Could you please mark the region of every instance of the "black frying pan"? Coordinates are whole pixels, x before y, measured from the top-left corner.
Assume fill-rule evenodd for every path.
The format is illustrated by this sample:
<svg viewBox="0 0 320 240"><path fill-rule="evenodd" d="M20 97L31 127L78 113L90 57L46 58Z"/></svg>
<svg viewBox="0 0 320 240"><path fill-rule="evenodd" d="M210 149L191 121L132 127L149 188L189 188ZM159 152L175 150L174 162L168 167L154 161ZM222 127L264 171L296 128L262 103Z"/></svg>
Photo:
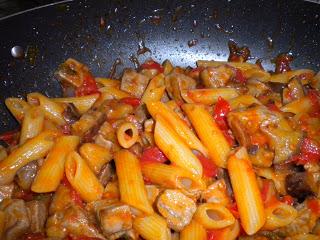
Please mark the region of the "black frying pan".
<svg viewBox="0 0 320 240"><path fill-rule="evenodd" d="M185 66L193 66L196 59L207 59L226 60L228 56L227 41L232 38L241 45L246 45L250 47L253 59L261 58L265 67L270 70L274 68L269 60L281 52L291 51L296 58L292 67L309 68L319 71L320 35L320 5L315 3L300 1L277 1L273 0L257 1L246 0L186 1L163 0L143 1L123 1L91 0L93 1L66 1L22 13L11 17L5 18L0 21L0 34L1 38L0 53L0 110L1 114L0 133L18 126L5 108L3 103L4 99L10 96L23 96L30 91L39 91L51 96L57 96L61 93L58 82L53 78L53 74L58 65L68 57L72 57L88 65L96 76L107 76L115 59L120 58L123 63L121 67L134 65L128 58L132 55L142 61L150 56L160 62L168 58L175 64ZM16 59L11 56L11 48L16 45L22 46L27 53L25 59ZM151 51L137 56L138 48L144 44Z"/></svg>

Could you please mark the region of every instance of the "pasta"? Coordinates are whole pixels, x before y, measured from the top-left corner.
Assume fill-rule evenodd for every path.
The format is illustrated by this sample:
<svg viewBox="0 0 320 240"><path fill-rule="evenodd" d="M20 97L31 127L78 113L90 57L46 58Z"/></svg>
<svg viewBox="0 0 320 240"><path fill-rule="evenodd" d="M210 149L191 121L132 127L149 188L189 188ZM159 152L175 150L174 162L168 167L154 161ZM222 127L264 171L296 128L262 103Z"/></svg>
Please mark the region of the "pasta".
<svg viewBox="0 0 320 240"><path fill-rule="evenodd" d="M4 103L20 125L18 129L0 134L0 239L7 240L23 239L38 240L50 239L65 240L94 239L169 240L304 239L320 239L320 136L320 73L305 69L290 69L287 62L281 65L281 56L277 57L275 72L265 71L260 65L247 62L246 48L234 47L228 62L199 60L196 68L175 66L167 59L162 65L150 59L145 62L137 69L125 69L120 79L103 77L94 77L87 66L73 59L68 59L59 66L55 74L62 86L62 97L52 98L37 92L27 94L26 99L10 97Z"/></svg>

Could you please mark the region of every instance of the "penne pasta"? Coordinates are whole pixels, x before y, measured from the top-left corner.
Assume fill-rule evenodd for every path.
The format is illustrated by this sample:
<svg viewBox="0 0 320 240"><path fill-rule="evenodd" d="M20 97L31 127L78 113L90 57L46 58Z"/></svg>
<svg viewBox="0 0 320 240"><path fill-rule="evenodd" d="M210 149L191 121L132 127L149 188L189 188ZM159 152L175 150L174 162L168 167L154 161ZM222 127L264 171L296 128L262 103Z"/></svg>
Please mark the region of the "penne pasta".
<svg viewBox="0 0 320 240"><path fill-rule="evenodd" d="M229 158L228 163L228 169L234 193L235 198L238 208L240 216L242 226L245 231L249 236L257 232L264 224L266 220L264 208L259 189L256 177L251 164L249 157L245 148L241 147L234 152Z"/></svg>
<svg viewBox="0 0 320 240"><path fill-rule="evenodd" d="M39 106L43 109L46 118L54 122L59 125L63 125L67 123L66 122L63 116L64 109L60 104L53 101L47 97L39 93L34 92L36 93L30 93L27 95L27 99L29 104L35 106Z"/></svg>
<svg viewBox="0 0 320 240"><path fill-rule="evenodd" d="M199 196L200 192L206 188L205 184L202 179L197 178L190 172L182 168L177 166L169 165L158 163L147 163L143 164L141 168L143 176L147 178L151 182L165 188L178 189L182 191L185 195L191 197L195 197Z"/></svg>
<svg viewBox="0 0 320 240"><path fill-rule="evenodd" d="M225 228L219 229L210 230L209 233L210 235L214 236L214 240L233 240L238 239L237 237L239 236L240 232L240 225L238 220L235 220L234 224Z"/></svg>
<svg viewBox="0 0 320 240"><path fill-rule="evenodd" d="M243 70L243 74L246 79L256 79L260 81L261 82L266 82L270 79L271 75L270 73L259 68L250 68L252 69L248 69L244 71Z"/></svg>
<svg viewBox="0 0 320 240"><path fill-rule="evenodd" d="M227 162L227 158L231 148L228 143L223 134L215 122L214 118L210 114L203 106L194 104L185 104L181 107L187 115L192 124L196 131L200 139L208 150L210 158L217 166L221 167L226 168Z"/></svg>
<svg viewBox="0 0 320 240"><path fill-rule="evenodd" d="M99 181L84 160L77 152L73 151L68 154L66 159L65 166L65 170L66 176L71 185L79 194L82 199L87 202L95 201L101 199L104 189Z"/></svg>
<svg viewBox="0 0 320 240"><path fill-rule="evenodd" d="M92 143L85 143L80 147L79 152L82 157L83 157L90 168L95 174L98 174L103 166L105 164L112 160L112 154L109 149L103 147L99 145Z"/></svg>
<svg viewBox="0 0 320 240"><path fill-rule="evenodd" d="M152 102L155 101L160 101L165 91L165 89L164 74L159 74L150 80L150 81L141 99L141 102L146 103Z"/></svg>
<svg viewBox="0 0 320 240"><path fill-rule="evenodd" d="M109 94L115 99L120 99L128 97L133 97L130 94L115 87L104 87L99 89L99 90L101 93L105 93L105 92Z"/></svg>
<svg viewBox="0 0 320 240"><path fill-rule="evenodd" d="M56 98L54 98L51 100L57 103L72 103L76 108L79 112L80 114L84 114L86 112L92 107L99 97L99 94L91 94L93 95L89 95L77 97Z"/></svg>
<svg viewBox="0 0 320 240"><path fill-rule="evenodd" d="M8 109L18 122L22 122L23 119L26 112L30 107L30 105L24 100L20 98L8 98L5 100L5 104Z"/></svg>
<svg viewBox="0 0 320 240"><path fill-rule="evenodd" d="M0 185L8 184L13 181L15 175L18 170L32 161L45 157L52 147L53 147L55 139L58 134L52 131L44 131L37 136L27 141L22 145L16 149L6 158L0 162Z"/></svg>
<svg viewBox="0 0 320 240"><path fill-rule="evenodd" d="M166 222L162 217L157 214L153 214L148 216L142 217L138 217L134 220L133 225L134 230L146 240L170 240L171 238L171 234Z"/></svg>
<svg viewBox="0 0 320 240"><path fill-rule="evenodd" d="M168 158L171 162L183 168L200 177L202 176L202 166L200 162L197 158L188 147L188 146L173 129L170 125L161 115L157 115L156 119L156 123L154 132L154 136L156 144L163 152Z"/></svg>
<svg viewBox="0 0 320 240"><path fill-rule="evenodd" d="M207 240L207 234L206 230L201 224L194 220L192 220L189 225L186 226L180 233L180 240Z"/></svg>
<svg viewBox="0 0 320 240"><path fill-rule="evenodd" d="M148 110L154 119L158 118L157 117L157 115L159 115L165 119L175 131L191 149L196 150L200 152L205 156L208 156L208 152L207 150L196 136L192 131L187 125L184 120L181 119L177 113L176 113L171 109L163 103L158 101L159 102L152 102L148 104L147 105Z"/></svg>
<svg viewBox="0 0 320 240"><path fill-rule="evenodd" d="M248 107L254 104L261 105L262 105L256 98L251 95L242 95L231 99L228 101L232 110L238 109L244 107Z"/></svg>
<svg viewBox="0 0 320 240"><path fill-rule="evenodd" d="M30 189L34 192L41 193L51 192L56 190L64 176L64 170L65 162L67 155L71 152L75 150L80 141L79 136L62 136L57 138L56 142L38 172Z"/></svg>
<svg viewBox="0 0 320 240"><path fill-rule="evenodd" d="M213 203L204 203L200 205L199 205L194 215L194 219L204 226L207 229L219 229L227 227L232 225L235 221L235 219L231 213L227 208L222 205Z"/></svg>
<svg viewBox="0 0 320 240"><path fill-rule="evenodd" d="M244 71L251 69L259 69L258 65L250 63L244 62L231 62L217 61L199 60L196 63L198 67L217 67L223 65L227 65L241 70Z"/></svg>
<svg viewBox="0 0 320 240"><path fill-rule="evenodd" d="M120 125L117 130L117 138L120 145L124 148L129 148L135 144L138 141L139 135L138 131L136 127L133 123L129 122L125 122Z"/></svg>
<svg viewBox="0 0 320 240"><path fill-rule="evenodd" d="M121 197L121 201L134 207L148 214L153 214L153 209L151 205L148 200L146 190L144 184L139 161L136 156L127 150L121 150L114 154L114 158L116 166L116 170L118 177L120 193Z"/></svg>
<svg viewBox="0 0 320 240"><path fill-rule="evenodd" d="M198 103L202 104L209 105L215 104L218 100L219 96L227 100L240 96L235 88L213 88L211 89L198 89L186 90L181 92L181 95L186 102L189 103Z"/></svg>
<svg viewBox="0 0 320 240"><path fill-rule="evenodd" d="M311 101L309 97L302 97L302 98L295 100L287 104L280 108L281 111L286 112L290 112L295 114L299 114L309 112L312 108L313 106Z"/></svg>
<svg viewBox="0 0 320 240"><path fill-rule="evenodd" d="M44 113L42 109L38 107L31 107L27 110L26 110L24 118L22 124L20 135L20 145L26 142L27 140L36 136L42 131L44 124Z"/></svg>
<svg viewBox="0 0 320 240"><path fill-rule="evenodd" d="M281 227L283 227L290 224L296 218L298 214L296 209L293 207L285 203L280 202L276 200L271 200L271 203L267 204L265 208L266 217L266 221L263 227L263 230L267 230L271 231Z"/></svg>
<svg viewBox="0 0 320 240"><path fill-rule="evenodd" d="M95 78L96 82L100 84L104 87L113 87L118 88L120 87L120 83L122 83L118 80L107 78L97 78L99 77Z"/></svg>
<svg viewBox="0 0 320 240"><path fill-rule="evenodd" d="M294 77L298 77L300 76L302 84L307 84L308 82L315 74L313 70L305 69L300 69L298 70L294 70L272 75L271 76L269 80L270 82L283 83L287 83Z"/></svg>
<svg viewBox="0 0 320 240"><path fill-rule="evenodd" d="M0 211L0 238L1 240L5 231L6 223L6 215L4 211Z"/></svg>

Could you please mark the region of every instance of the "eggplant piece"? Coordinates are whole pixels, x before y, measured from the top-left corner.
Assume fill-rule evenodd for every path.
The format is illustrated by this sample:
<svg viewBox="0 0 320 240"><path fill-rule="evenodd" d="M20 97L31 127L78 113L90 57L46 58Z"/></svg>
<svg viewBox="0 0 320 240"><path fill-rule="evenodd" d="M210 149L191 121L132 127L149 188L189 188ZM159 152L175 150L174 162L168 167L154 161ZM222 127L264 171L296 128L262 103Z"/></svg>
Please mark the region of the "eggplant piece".
<svg viewBox="0 0 320 240"><path fill-rule="evenodd" d="M226 86L229 81L234 74L234 72L231 68L224 65L220 65L222 66L214 67L208 67L201 71L200 76L203 85L207 88L215 88L222 87Z"/></svg>
<svg viewBox="0 0 320 240"><path fill-rule="evenodd" d="M88 212L84 209L78 206L71 206L63 211L59 211L54 214L48 218L46 228L47 237L64 238L68 235L81 236L85 236L93 238L106 239L99 231L96 226L96 222L93 222L94 218L90 216Z"/></svg>
<svg viewBox="0 0 320 240"><path fill-rule="evenodd" d="M193 200L189 198L179 191L177 190L171 190L169 189L164 191L162 195L158 198L157 207L162 216L166 219L169 227L176 231L180 231L189 224L196 210L196 206Z"/></svg>
<svg viewBox="0 0 320 240"><path fill-rule="evenodd" d="M23 167L19 169L16 175L15 180L18 185L24 190L30 190L32 184L37 172L39 167L37 163L37 161L32 161Z"/></svg>
<svg viewBox="0 0 320 240"><path fill-rule="evenodd" d="M181 94L182 89L183 90L188 90L197 88L196 87L196 80L181 73L172 72L172 73L166 76L165 79L166 90L168 94L171 99L183 101Z"/></svg>
<svg viewBox="0 0 320 240"><path fill-rule="evenodd" d="M100 171L97 177L98 177L99 182L104 186L106 186L109 181L115 176L115 169L113 168L111 163L108 163L104 165Z"/></svg>
<svg viewBox="0 0 320 240"><path fill-rule="evenodd" d="M12 197L14 188L14 183L10 183L12 184L2 185L0 187L0 202L1 202L5 199L10 199Z"/></svg>
<svg viewBox="0 0 320 240"><path fill-rule="evenodd" d="M6 217L6 220L2 237L1 239L6 240L12 240L21 239L22 235L30 230L30 223L28 215L26 206L24 201L20 199L7 199L3 201L2 201L0 205L0 210L3 211Z"/></svg>
<svg viewBox="0 0 320 240"><path fill-rule="evenodd" d="M149 82L149 78L142 74L138 73L134 70L130 69L126 69L124 72L122 77L120 89L129 93L133 96L138 97L136 98L141 98Z"/></svg>
<svg viewBox="0 0 320 240"><path fill-rule="evenodd" d="M119 203L115 204L113 204L101 209L97 212L97 217L104 235L110 239L111 236L115 234L119 235L123 235L126 231L128 231L132 228L133 220L132 218L130 206Z"/></svg>
<svg viewBox="0 0 320 240"><path fill-rule="evenodd" d="M282 101L283 105L287 104L293 101L302 98L304 95L305 97L304 89L303 85L302 85L300 80L297 78L292 78L288 84L287 88L284 88L282 94Z"/></svg>
<svg viewBox="0 0 320 240"><path fill-rule="evenodd" d="M63 113L63 116L66 121L68 124L72 124L79 120L81 116L80 114L76 108L73 103L69 103L66 108Z"/></svg>
<svg viewBox="0 0 320 240"><path fill-rule="evenodd" d="M314 194L311 189L309 185L306 172L298 172L287 175L285 181L285 185L287 193L293 197L298 199L299 202L303 202L305 198Z"/></svg>
<svg viewBox="0 0 320 240"><path fill-rule="evenodd" d="M27 202L26 205L29 218L30 222L30 228L31 232L35 233L38 232L43 232L44 230L45 225L47 217L48 217L48 210L46 202L39 200L32 200L34 201Z"/></svg>

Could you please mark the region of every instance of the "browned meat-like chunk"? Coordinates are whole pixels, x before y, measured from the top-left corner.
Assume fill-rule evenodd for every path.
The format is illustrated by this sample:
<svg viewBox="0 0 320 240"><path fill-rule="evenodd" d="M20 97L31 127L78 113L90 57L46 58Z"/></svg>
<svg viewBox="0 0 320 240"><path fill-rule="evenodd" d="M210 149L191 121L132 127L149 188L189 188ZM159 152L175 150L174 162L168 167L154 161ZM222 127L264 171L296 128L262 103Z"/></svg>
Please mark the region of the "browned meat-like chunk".
<svg viewBox="0 0 320 240"><path fill-rule="evenodd" d="M123 75L122 77L120 89L125 91L138 98L141 98L148 84L149 80L145 75L138 73L134 70L130 69L126 69L128 70L125 70Z"/></svg>
<svg viewBox="0 0 320 240"><path fill-rule="evenodd" d="M46 228L46 232L49 237L64 238L68 235L81 236L85 236L95 238L105 239L102 234L100 234L98 229L95 227L95 223L91 221L91 219L88 212L78 206L71 206L63 211L56 212L56 213L48 218Z"/></svg>
<svg viewBox="0 0 320 240"><path fill-rule="evenodd" d="M107 184L110 180L115 174L115 172L111 164L112 163L108 163L104 165L100 171L98 175L99 182L104 186L108 185Z"/></svg>
<svg viewBox="0 0 320 240"><path fill-rule="evenodd" d="M33 161L28 164L20 169L18 171L16 175L16 182L22 189L26 190L30 190L32 184L37 172L38 168L38 166L37 161Z"/></svg>
<svg viewBox="0 0 320 240"><path fill-rule="evenodd" d="M196 210L196 205L193 200L185 196L184 194L177 190L165 190L163 194L159 198L157 203L157 207L162 216L166 218L168 226L176 231L181 231L184 227L188 225L192 219L193 215Z"/></svg>
<svg viewBox="0 0 320 240"><path fill-rule="evenodd" d="M287 88L284 88L282 94L282 100L283 104L287 104L304 96L304 90L300 80L298 78L294 78L292 79L291 79L287 86Z"/></svg>
<svg viewBox="0 0 320 240"><path fill-rule="evenodd" d="M181 96L181 92L182 90L186 90L195 89L196 87L196 81L192 78L180 73L176 73L174 72L166 76L165 80L166 90L171 99L178 100L183 100Z"/></svg>
<svg viewBox="0 0 320 240"><path fill-rule="evenodd" d="M79 120L81 116L80 115L78 111L74 105L75 104L69 103L66 108L63 113L63 116L66 121L68 124L72 124Z"/></svg>
<svg viewBox="0 0 320 240"><path fill-rule="evenodd" d="M6 221L5 223L3 235L1 239L4 240L15 240L20 239L20 238L24 233L28 232L30 226L30 222L28 217L27 210L26 206L24 201L19 199L7 199L3 201L2 201L0 205L0 210L3 211L6 217Z"/></svg>
<svg viewBox="0 0 320 240"><path fill-rule="evenodd" d="M214 67L208 67L203 70L200 74L201 79L204 86L208 88L216 88L225 86L231 78L233 76L234 72L231 68L224 65L220 65L222 66Z"/></svg>
<svg viewBox="0 0 320 240"><path fill-rule="evenodd" d="M35 233L38 232L43 232L44 230L45 223L48 216L48 212L47 205L44 201L38 200L35 200L31 201L26 203L26 204L28 215L30 222L30 230Z"/></svg>
<svg viewBox="0 0 320 240"><path fill-rule="evenodd" d="M50 214L52 214L59 211L62 211L73 204L74 202L72 198L70 188L67 187L61 184L57 189L53 197L49 210Z"/></svg>

